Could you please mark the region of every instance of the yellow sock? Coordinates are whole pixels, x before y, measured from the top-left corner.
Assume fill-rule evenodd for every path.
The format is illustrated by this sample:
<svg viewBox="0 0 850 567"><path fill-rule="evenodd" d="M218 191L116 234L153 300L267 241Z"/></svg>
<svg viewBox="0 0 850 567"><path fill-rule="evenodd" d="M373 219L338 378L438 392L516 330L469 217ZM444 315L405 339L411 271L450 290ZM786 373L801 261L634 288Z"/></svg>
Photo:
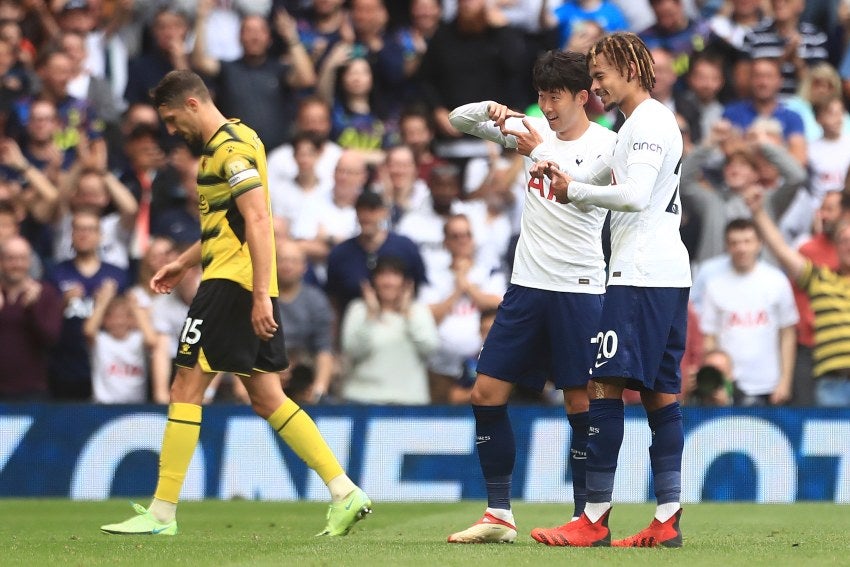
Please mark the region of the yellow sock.
<svg viewBox="0 0 850 567"><path fill-rule="evenodd" d="M185 476L199 438L202 410L201 406L193 404L181 403L173 403L169 405L168 418L163 439L159 463L159 478L154 498L168 502L177 503Z"/></svg>
<svg viewBox="0 0 850 567"><path fill-rule="evenodd" d="M284 402L267 420L287 444L311 469L315 470L326 484L336 477L345 473L313 421L296 403L287 398Z"/></svg>

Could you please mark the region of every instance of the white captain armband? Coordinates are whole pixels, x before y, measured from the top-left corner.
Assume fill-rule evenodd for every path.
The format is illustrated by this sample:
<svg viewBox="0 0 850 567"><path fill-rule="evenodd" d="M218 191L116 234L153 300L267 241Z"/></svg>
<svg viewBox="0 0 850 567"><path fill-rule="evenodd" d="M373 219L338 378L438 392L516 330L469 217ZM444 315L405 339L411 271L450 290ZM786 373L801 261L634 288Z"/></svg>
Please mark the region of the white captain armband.
<svg viewBox="0 0 850 567"><path fill-rule="evenodd" d="M231 176L228 180L228 182L231 188L235 187L240 183L248 179L260 177L258 170L254 168L250 168L239 172Z"/></svg>

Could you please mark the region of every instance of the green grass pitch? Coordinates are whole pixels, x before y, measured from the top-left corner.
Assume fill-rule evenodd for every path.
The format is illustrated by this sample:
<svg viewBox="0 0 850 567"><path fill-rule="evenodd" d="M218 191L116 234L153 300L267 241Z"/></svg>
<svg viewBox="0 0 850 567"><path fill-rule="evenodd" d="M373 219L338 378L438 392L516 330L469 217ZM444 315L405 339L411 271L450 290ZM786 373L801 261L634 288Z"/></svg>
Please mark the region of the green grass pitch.
<svg viewBox="0 0 850 567"><path fill-rule="evenodd" d="M179 517L181 534L175 537L111 536L99 533L98 525L122 520L133 514L126 501L76 502L65 500L0 500L0 565L45 566L49 565L228 566L417 566L510 567L522 565L599 565L758 566L850 565L850 508L827 503L802 503L790 505L724 504L686 505L682 521L685 546L681 549L577 549L549 548L533 541L528 534L533 527L563 524L572 506L515 503L514 511L520 528L517 542L512 545L446 545L447 534L464 528L482 514L483 502L448 504L375 503L373 514L358 524L348 537L333 539L312 537L324 526L325 504L302 502L203 501L181 503ZM654 510L653 505L616 505L609 522L614 537L624 537L646 526Z"/></svg>

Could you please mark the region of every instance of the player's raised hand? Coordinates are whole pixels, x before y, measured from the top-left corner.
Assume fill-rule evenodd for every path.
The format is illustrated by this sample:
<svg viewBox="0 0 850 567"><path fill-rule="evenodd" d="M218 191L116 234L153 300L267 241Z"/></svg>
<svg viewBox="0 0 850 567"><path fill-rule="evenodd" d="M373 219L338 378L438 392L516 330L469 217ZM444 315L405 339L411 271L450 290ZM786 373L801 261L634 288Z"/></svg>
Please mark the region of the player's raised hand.
<svg viewBox="0 0 850 567"><path fill-rule="evenodd" d="M517 141L517 151L522 155L529 156L536 146L542 143L542 137L531 125L526 118L523 118L522 123L526 130L525 132L506 129L502 128L503 135L513 135Z"/></svg>
<svg viewBox="0 0 850 567"><path fill-rule="evenodd" d="M502 104L495 102L488 105L488 116L500 130L503 130L506 119L511 117L524 118L525 114L517 112Z"/></svg>
<svg viewBox="0 0 850 567"><path fill-rule="evenodd" d="M549 160L543 160L533 164L529 170L529 174L534 178L542 178L548 176L550 171L559 169L557 163Z"/></svg>

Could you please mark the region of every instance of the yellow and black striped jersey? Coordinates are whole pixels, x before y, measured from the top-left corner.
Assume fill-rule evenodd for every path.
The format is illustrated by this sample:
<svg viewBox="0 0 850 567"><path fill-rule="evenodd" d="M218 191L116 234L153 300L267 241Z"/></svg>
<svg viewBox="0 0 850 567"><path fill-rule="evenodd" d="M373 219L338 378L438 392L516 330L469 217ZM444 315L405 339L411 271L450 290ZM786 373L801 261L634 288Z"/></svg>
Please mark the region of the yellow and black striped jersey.
<svg viewBox="0 0 850 567"><path fill-rule="evenodd" d="M840 275L825 267L813 265L808 259L797 283L809 296L814 315L815 344L813 354L813 374L815 378L837 371L845 371L850 368L850 281L846 276Z"/></svg>
<svg viewBox="0 0 850 567"><path fill-rule="evenodd" d="M197 182L198 186L201 232L201 263L203 270L202 280L217 279L227 279L236 282L249 291L253 288L253 274L250 254L247 242L245 221L236 204L236 198L248 191L259 190L264 192L267 206L270 212L270 199L268 191L266 161L264 146L256 133L238 120L231 119L220 128L205 145L200 162ZM276 297L278 293L275 256L273 251L269 288L271 297ZM270 213L269 218L269 237L274 245Z"/></svg>

